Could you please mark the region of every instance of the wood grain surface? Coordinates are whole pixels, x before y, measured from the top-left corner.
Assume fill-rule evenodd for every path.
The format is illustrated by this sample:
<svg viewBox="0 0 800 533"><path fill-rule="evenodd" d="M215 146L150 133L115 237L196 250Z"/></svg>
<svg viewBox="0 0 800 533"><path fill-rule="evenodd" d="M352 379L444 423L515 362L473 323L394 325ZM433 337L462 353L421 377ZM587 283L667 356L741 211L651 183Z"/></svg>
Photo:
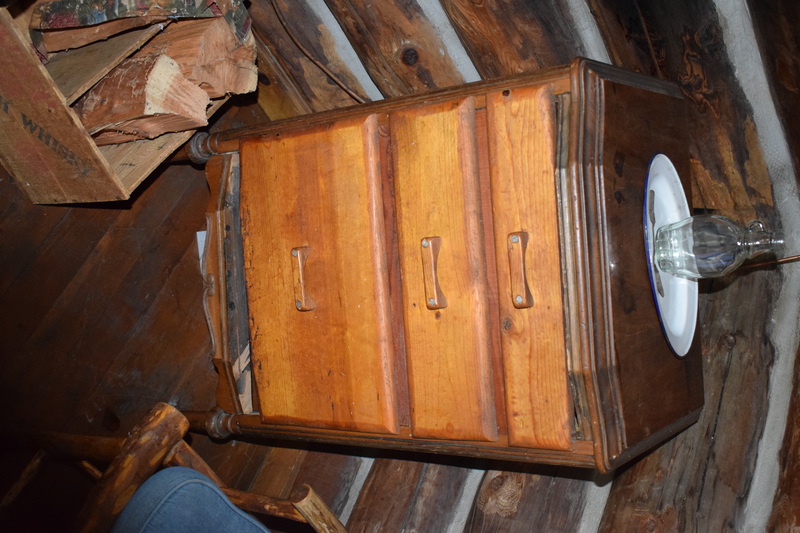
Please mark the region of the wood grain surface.
<svg viewBox="0 0 800 533"><path fill-rule="evenodd" d="M244 259L248 289L254 367L263 420L280 423L302 423L320 427L394 433L398 429L394 374L394 360L382 211L377 116L373 115L309 132L246 144L242 151L242 207Z"/></svg>
<svg viewBox="0 0 800 533"><path fill-rule="evenodd" d="M571 448L572 410L568 388L567 352L565 343L564 304L561 286L561 268L556 182L556 153L559 133L554 86L546 86L493 93L487 98L489 147L492 182L492 196L504 369L509 442L513 445L565 450ZM513 291L511 262L522 260L521 273L527 287ZM521 307L515 298L525 299L525 292L530 292L531 307ZM559 89L565 93L569 87L563 86ZM515 260L515 253L523 256Z"/></svg>
<svg viewBox="0 0 800 533"><path fill-rule="evenodd" d="M385 96L397 96L460 84L464 81L449 55L442 53L445 47L441 37L416 1L392 1L372 2L361 0L326 0L327 4L343 28L373 80Z"/></svg>
<svg viewBox="0 0 800 533"><path fill-rule="evenodd" d="M490 346L488 292L477 161L474 100L467 99L395 112L389 117L392 134L399 250L402 273L406 344L413 434L419 437L465 440L493 440L497 438ZM426 246L427 238L439 238L441 243L436 274L447 303L445 307L433 308L426 293L423 259L428 253Z"/></svg>

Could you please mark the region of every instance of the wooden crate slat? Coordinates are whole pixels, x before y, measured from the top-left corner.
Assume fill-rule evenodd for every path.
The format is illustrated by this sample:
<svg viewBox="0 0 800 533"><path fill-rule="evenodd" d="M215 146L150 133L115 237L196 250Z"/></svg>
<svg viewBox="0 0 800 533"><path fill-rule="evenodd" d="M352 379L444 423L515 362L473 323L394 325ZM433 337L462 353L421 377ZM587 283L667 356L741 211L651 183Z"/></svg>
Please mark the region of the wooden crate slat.
<svg viewBox="0 0 800 533"><path fill-rule="evenodd" d="M14 74L0 77L0 159L34 203L56 203L86 201L104 201L127 198L127 193L74 114L5 8L0 10L0 44L4 52L0 57L0 71Z"/></svg>

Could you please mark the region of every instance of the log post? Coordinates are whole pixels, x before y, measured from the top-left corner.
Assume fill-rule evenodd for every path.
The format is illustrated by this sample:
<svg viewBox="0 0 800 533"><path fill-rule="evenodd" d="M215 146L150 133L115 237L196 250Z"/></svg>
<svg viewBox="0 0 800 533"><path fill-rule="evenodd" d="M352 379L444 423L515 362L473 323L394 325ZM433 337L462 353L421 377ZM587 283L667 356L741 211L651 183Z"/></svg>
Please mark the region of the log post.
<svg viewBox="0 0 800 533"><path fill-rule="evenodd" d="M93 489L78 517L76 531L85 532L108 531L118 516L140 485L158 469L169 450L185 436L189 426L188 422L178 410L165 403L158 403L150 410L143 422L136 426L109 467Z"/></svg>
<svg viewBox="0 0 800 533"><path fill-rule="evenodd" d="M297 492L292 501L293 505L318 532L331 533L346 533L345 527L327 505L309 485L303 485Z"/></svg>

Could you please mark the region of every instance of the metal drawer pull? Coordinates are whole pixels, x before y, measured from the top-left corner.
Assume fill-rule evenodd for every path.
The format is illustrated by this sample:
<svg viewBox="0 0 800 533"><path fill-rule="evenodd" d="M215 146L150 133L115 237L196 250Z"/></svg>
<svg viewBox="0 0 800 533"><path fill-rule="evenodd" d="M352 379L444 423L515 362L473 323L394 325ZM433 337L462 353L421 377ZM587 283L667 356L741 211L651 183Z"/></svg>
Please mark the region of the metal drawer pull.
<svg viewBox="0 0 800 533"><path fill-rule="evenodd" d="M433 310L442 309L447 307L447 301L441 289L438 279L438 257L442 242L441 237L435 236L430 237L426 237L421 240L421 250L426 302L427 308Z"/></svg>
<svg viewBox="0 0 800 533"><path fill-rule="evenodd" d="M308 288L305 278L305 267L307 259L310 254L310 248L307 246L293 248L291 251L292 257L292 265L294 284L295 306L298 311L308 311L316 309L316 303L313 298L309 295Z"/></svg>
<svg viewBox="0 0 800 533"><path fill-rule="evenodd" d="M529 236L527 232L522 231L510 233L507 240L511 286L511 297L514 307L520 309L533 307L533 298L528 285L526 270L526 251Z"/></svg>

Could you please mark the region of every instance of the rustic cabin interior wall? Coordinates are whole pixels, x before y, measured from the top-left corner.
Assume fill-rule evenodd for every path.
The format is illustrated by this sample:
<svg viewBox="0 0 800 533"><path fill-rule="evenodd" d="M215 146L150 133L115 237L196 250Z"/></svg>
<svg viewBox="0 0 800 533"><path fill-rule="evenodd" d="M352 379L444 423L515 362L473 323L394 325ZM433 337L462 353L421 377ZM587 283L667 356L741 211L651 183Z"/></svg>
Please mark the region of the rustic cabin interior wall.
<svg viewBox="0 0 800 533"><path fill-rule="evenodd" d="M787 252L797 253L800 212L798 193L798 103L800 42L794 30L800 20L800 5L789 0L695 0L679 4L648 0L556 0L534 4L523 0L389 0L272 0L250 4L259 72L258 94L232 99L210 130L220 131L350 106L366 101L416 93L566 64L575 56L587 56L678 84L690 104L690 168L696 209L723 213L743 222L756 218L785 231ZM613 475L600 478L589 470L273 442L217 441L193 434L192 445L230 486L283 498L309 482L352 531L478 532L483 531L788 531L800 526L800 368L797 364L800 269L788 266L759 269L704 283L699 303L706 404L698 423ZM203 170L185 163L162 164L127 201L70 206L33 205L7 174L0 179L0 301L4 310L0 328L0 495L12 487L34 453L13 444L26 431L47 430L123 436L155 402L166 401L185 411L212 409L217 378L204 311L197 231L204 230L210 195ZM88 484L82 472L51 457L11 504L0 503L0 529L7 531L59 530L77 509ZM275 531L294 531L289 524L269 522Z"/></svg>

